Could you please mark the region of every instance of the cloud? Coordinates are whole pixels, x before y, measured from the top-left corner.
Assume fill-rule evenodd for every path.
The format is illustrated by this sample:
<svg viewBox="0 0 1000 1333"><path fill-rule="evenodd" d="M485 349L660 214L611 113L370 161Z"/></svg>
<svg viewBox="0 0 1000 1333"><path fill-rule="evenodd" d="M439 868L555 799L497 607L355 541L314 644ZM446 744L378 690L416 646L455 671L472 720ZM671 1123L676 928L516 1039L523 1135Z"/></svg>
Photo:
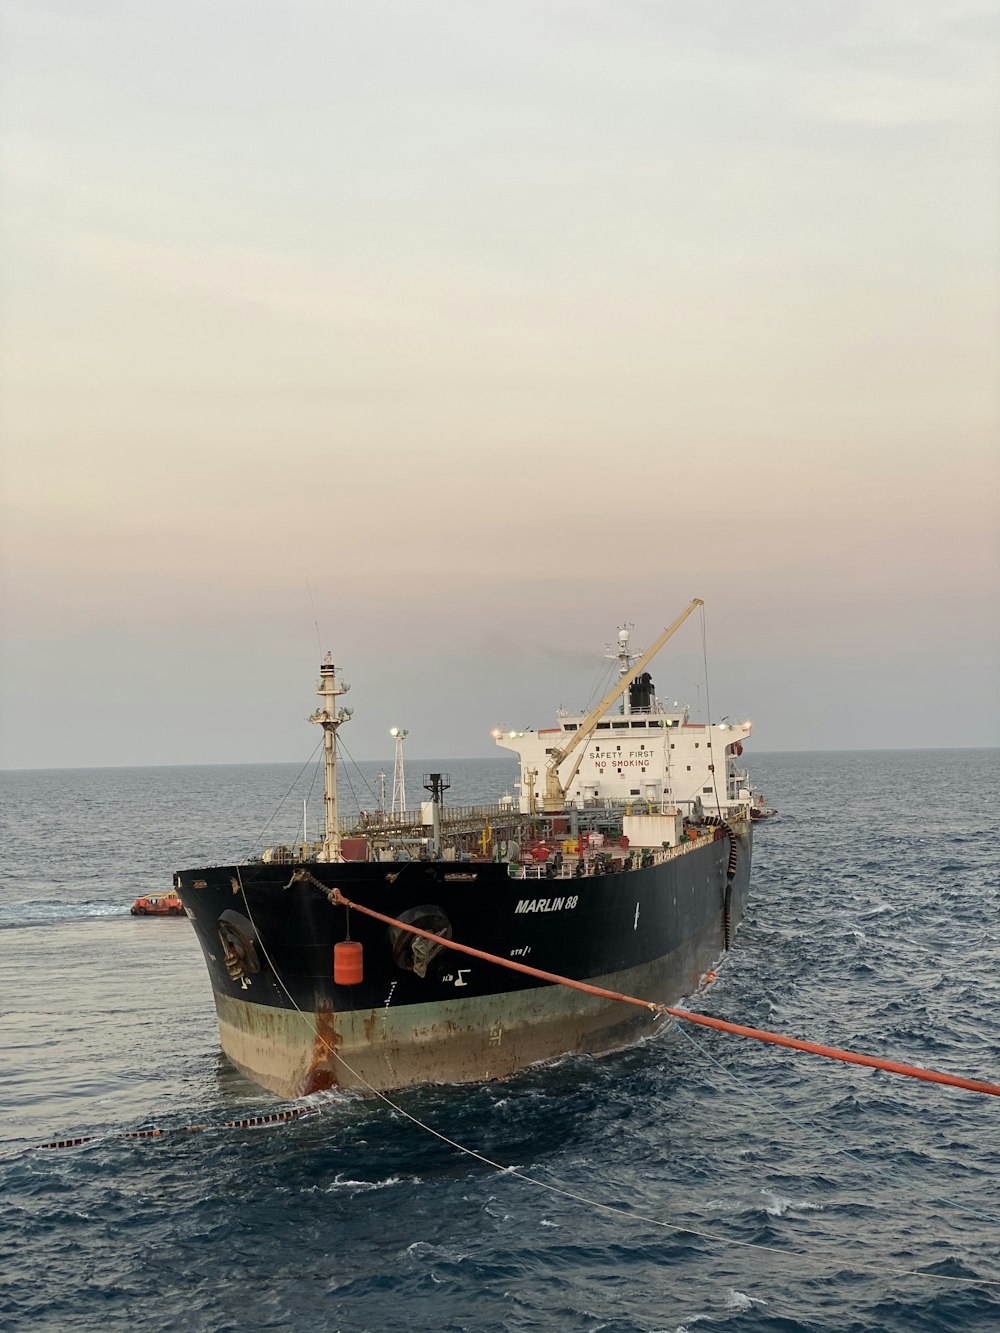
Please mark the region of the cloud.
<svg viewBox="0 0 1000 1333"><path fill-rule="evenodd" d="M984 83L869 75L855 79L829 84L809 96L809 102L814 112L831 121L887 128L949 124L974 125L995 125L1000 106L994 91Z"/></svg>

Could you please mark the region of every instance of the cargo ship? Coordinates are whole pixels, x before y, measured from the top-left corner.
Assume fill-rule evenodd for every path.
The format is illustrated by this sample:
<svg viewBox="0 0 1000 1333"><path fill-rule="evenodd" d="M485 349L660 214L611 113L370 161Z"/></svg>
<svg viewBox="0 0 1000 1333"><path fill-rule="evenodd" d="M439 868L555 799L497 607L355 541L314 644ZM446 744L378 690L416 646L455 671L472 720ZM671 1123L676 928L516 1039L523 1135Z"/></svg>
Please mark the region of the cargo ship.
<svg viewBox="0 0 1000 1333"><path fill-rule="evenodd" d="M510 969L509 962L663 1004L691 994L732 943L749 891L755 794L740 759L752 725L691 722L687 706L662 704L646 666L702 601L696 598L643 654L632 656L627 628L618 632L616 679L598 704L584 714L559 709L555 726L535 731L494 730L495 743L518 756L517 795L475 807L447 803L448 774L425 774L428 799L416 810L397 809L341 820L337 792L337 731L351 716L340 700L348 688L329 654L320 666L319 706L310 719L324 729L324 830L318 841L271 848L241 863L177 871L173 883L199 939L210 976L223 1052L238 1069L264 1089L291 1099L337 1086L371 1094L420 1083L488 1081L570 1053L600 1053L626 1045L653 1030L656 1014ZM452 940L487 957L455 953Z"/></svg>

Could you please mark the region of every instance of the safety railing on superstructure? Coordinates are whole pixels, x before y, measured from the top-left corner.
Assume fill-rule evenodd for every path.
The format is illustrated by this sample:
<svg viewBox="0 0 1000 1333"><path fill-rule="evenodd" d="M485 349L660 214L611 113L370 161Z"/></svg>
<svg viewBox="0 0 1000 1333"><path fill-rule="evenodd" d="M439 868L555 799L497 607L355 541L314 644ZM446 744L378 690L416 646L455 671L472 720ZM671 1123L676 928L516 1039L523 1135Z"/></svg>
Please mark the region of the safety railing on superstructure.
<svg viewBox="0 0 1000 1333"><path fill-rule="evenodd" d="M696 799L680 800L654 800L646 801L635 798L628 799L613 797L589 799L574 807L586 823L586 815L605 814L620 817L630 815L642 816L668 814L678 811L688 817L695 816L700 798L703 811L715 810L715 799L706 795ZM719 796L726 818L739 818L741 811L748 809L748 802L745 797L733 795L726 796L720 788ZM562 811L556 817L563 817ZM540 811L537 817L542 817Z"/></svg>
<svg viewBox="0 0 1000 1333"><path fill-rule="evenodd" d="M339 826L342 835L391 835L394 830L430 827L430 821L424 822L424 813L423 808L394 814L382 811L366 812L340 817ZM454 806L441 806L440 821L442 832L451 831L457 826L478 823L504 821L519 815L515 805L493 803L489 804Z"/></svg>

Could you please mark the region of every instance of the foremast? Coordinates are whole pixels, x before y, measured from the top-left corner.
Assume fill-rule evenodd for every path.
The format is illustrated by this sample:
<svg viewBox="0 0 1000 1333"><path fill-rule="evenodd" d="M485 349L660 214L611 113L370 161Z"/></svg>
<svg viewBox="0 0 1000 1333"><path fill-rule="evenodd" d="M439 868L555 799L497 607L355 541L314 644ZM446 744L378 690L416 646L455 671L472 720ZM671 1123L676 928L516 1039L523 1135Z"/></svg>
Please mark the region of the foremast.
<svg viewBox="0 0 1000 1333"><path fill-rule="evenodd" d="M323 726L324 762L324 804L325 820L322 846L317 859L324 862L338 862L342 860L340 841L336 762L336 734L340 725L351 717L353 709L337 706L337 699L348 692L350 686L343 680L338 681L332 655L328 652L320 668L320 679L317 693L324 703L308 719Z"/></svg>

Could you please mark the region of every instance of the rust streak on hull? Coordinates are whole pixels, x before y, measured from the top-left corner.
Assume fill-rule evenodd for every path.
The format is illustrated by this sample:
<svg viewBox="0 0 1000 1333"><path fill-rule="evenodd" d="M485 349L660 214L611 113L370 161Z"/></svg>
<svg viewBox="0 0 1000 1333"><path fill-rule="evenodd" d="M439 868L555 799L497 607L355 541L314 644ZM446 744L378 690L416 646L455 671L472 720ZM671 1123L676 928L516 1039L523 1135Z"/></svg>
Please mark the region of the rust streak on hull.
<svg viewBox="0 0 1000 1333"><path fill-rule="evenodd" d="M319 1010L316 1014L274 1009L216 994L223 1048L232 1062L253 1080L281 1096L292 1098L335 1087L367 1090L405 1087L427 1082L474 1082L507 1077L525 1067L569 1054L597 1054L624 1046L655 1030L654 1015L555 986L538 989L417 1006L384 1013ZM674 960L664 959L598 980L621 989L678 997L676 987L666 984ZM685 990L694 990L702 968L698 963Z"/></svg>

